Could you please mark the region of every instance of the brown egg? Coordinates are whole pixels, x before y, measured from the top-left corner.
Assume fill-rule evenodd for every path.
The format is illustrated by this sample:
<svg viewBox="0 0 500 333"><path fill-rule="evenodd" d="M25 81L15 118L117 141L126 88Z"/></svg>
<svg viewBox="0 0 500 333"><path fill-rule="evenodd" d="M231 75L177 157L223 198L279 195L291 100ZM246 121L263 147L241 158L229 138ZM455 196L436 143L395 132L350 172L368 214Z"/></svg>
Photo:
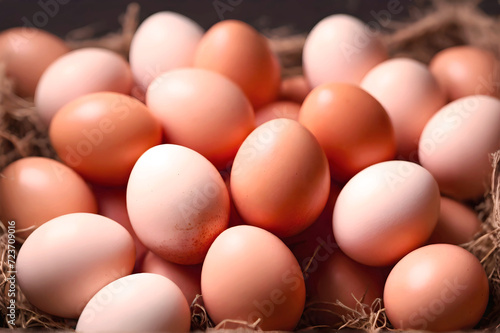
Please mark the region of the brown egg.
<svg viewBox="0 0 500 333"><path fill-rule="evenodd" d="M281 237L288 237L299 233L311 225L320 214L327 202L330 185L330 176L326 157L319 144L312 134L304 127L294 120L280 118L268 122L260 126L252 132L242 144L236 155L231 173L230 185L232 195L237 209L243 219L249 224L263 228Z"/></svg>
<svg viewBox="0 0 500 333"><path fill-rule="evenodd" d="M443 90L451 101L467 96L474 95L487 95L500 97L500 63L493 53L489 51L471 46L457 46L442 50L434 56L429 65L430 70L437 80Z"/></svg>
<svg viewBox="0 0 500 333"><path fill-rule="evenodd" d="M61 39L56 36L45 31L33 28L20 27L6 30L0 34L0 63L5 63L6 67L6 74L14 80L15 88L16 93L23 97L34 96L35 91L39 80L42 74L51 63L58 58L70 50Z"/></svg>
<svg viewBox="0 0 500 333"><path fill-rule="evenodd" d="M65 214L81 212L97 213L97 205L93 194L83 179L74 171L60 162L44 157L27 157L16 161L7 166L0 175L0 219L5 225L9 221L16 221L16 231L34 226L35 228L52 219ZM16 234L24 239L35 230L30 230Z"/></svg>
<svg viewBox="0 0 500 333"><path fill-rule="evenodd" d="M481 222L475 212L467 206L457 201L445 197L441 197L439 218L436 226L428 242L429 243L446 243L458 245L471 241L476 233L480 231L481 227Z"/></svg>
<svg viewBox="0 0 500 333"><path fill-rule="evenodd" d="M310 315L314 325L325 325L334 326L342 323L341 316L352 315L354 312L333 304L339 301L344 305L354 310L357 308L357 301L370 306L378 298L382 298L385 279L382 269L363 265L351 259L339 250L335 250L334 252L328 255L320 257L323 261L319 263L319 270L310 272L311 280L309 284L313 286L309 294L312 305L310 309Z"/></svg>
<svg viewBox="0 0 500 333"><path fill-rule="evenodd" d="M384 303L389 321L397 330L422 330L438 332L443 331L455 331L472 329L479 321L484 313L488 302L489 293L488 278L479 260L469 252L459 246L447 244L434 244L419 248L408 254L396 264L388 276L384 290Z"/></svg>
<svg viewBox="0 0 500 333"><path fill-rule="evenodd" d="M310 93L304 102L300 111L299 122L307 128L315 135L326 154L330 164L331 177L336 180L344 182L363 169L373 164L394 158L396 151L396 141L390 118L384 108L375 98L359 87L344 83L327 83L316 88Z"/></svg>
<svg viewBox="0 0 500 333"><path fill-rule="evenodd" d="M202 267L201 264L195 265L183 265L177 264L167 261L156 255L152 252L148 252L145 257L141 268L141 272L159 274L169 279L177 285L181 289L189 304L191 304L197 295L201 293L201 271Z"/></svg>
<svg viewBox="0 0 500 333"><path fill-rule="evenodd" d="M255 119L256 125L259 126L266 122L270 120L281 118L285 118L294 120L298 120L299 116L300 106L298 103L289 101L277 101L266 105L257 110L256 109Z"/></svg>
<svg viewBox="0 0 500 333"><path fill-rule="evenodd" d="M226 319L245 321L249 323L254 323L258 321L258 327L265 331L279 330L288 331L293 330L299 321L304 308L305 298L305 286L303 276L299 266L292 253L280 239L263 229L246 225L232 227L226 230L217 237L210 248L203 264L201 278L201 286L204 303L209 316L217 324Z"/></svg>
<svg viewBox="0 0 500 333"><path fill-rule="evenodd" d="M109 92L102 92L82 96L65 105L53 118L50 128L50 139L61 159L85 178L93 182L104 185L124 185L127 181L130 173L137 159L149 148L161 143L162 135L161 125L152 115L144 104L131 97L122 94Z"/></svg>
<svg viewBox="0 0 500 333"><path fill-rule="evenodd" d="M332 82L342 82L354 84L358 84L366 73L375 66L388 58L388 52L378 33L380 27L376 21L372 21L367 25L359 19L345 14L335 14L326 17L319 21L308 34L303 47L302 60L303 69L311 87L316 87L322 84ZM375 23L375 29L373 29L372 23ZM375 11L371 13L375 16Z"/></svg>
<svg viewBox="0 0 500 333"><path fill-rule="evenodd" d="M294 76L285 78L281 81L280 89L278 98L282 100L286 100L293 101L297 103L302 104L302 103L311 90L311 89L307 80L303 75Z"/></svg>
<svg viewBox="0 0 500 333"><path fill-rule="evenodd" d="M225 20L216 24L209 29L201 40L195 54L194 66L211 70L218 72L228 77L240 86L251 102L253 106L257 108L276 99L280 84L280 66L276 56L272 52L266 39L253 28L244 22L233 20Z"/></svg>
<svg viewBox="0 0 500 333"><path fill-rule="evenodd" d="M92 188L98 203L98 213L103 216L107 217L119 223L130 233L134 240L136 251L136 267L141 263L148 250L140 241L137 237L131 225L127 210L126 201L126 187L107 187L95 185Z"/></svg>

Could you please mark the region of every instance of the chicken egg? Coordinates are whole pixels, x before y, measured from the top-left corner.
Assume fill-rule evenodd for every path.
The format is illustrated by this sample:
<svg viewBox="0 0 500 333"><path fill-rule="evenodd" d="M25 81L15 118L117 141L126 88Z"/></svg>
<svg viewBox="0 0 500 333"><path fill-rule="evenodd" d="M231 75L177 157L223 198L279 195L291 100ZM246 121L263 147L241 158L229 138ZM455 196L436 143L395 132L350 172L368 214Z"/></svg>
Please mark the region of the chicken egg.
<svg viewBox="0 0 500 333"><path fill-rule="evenodd" d="M259 126L270 120L281 118L285 118L294 120L298 120L299 118L300 104L290 101L277 101L266 105L255 111L255 122L257 126Z"/></svg>
<svg viewBox="0 0 500 333"><path fill-rule="evenodd" d="M151 147L161 143L162 137L161 125L153 116L144 104L129 96L111 92L100 92L82 96L66 104L55 116L51 123L49 133L51 141L60 158L68 165L88 180L103 185L125 185L134 164L141 154Z"/></svg>
<svg viewBox="0 0 500 333"><path fill-rule="evenodd" d="M437 224L431 236L428 241L428 243L445 243L458 245L466 243L473 240L475 234L481 230L481 222L479 219L477 214L469 207L459 202L449 198L441 197L440 206L440 212Z"/></svg>
<svg viewBox="0 0 500 333"><path fill-rule="evenodd" d="M191 316L189 305L178 286L168 279L160 275L147 273L141 273L126 276L116 280L107 285L95 294L85 307L76 325L76 332L188 332L190 328Z"/></svg>
<svg viewBox="0 0 500 333"><path fill-rule="evenodd" d="M52 34L37 28L19 27L10 29L3 31L0 35L0 63L4 63L6 67L6 75L14 81L15 92L21 96L26 97L30 97L34 96L37 85L43 73L50 64L63 55L70 51L63 40Z"/></svg>
<svg viewBox="0 0 500 333"><path fill-rule="evenodd" d="M203 29L195 22L185 16L172 12L163 11L153 14L141 23L134 35L130 47L130 64L134 79L138 89L144 94L148 87L153 80L161 74L172 69L191 66L194 60L194 55L197 46L204 33Z"/></svg>
<svg viewBox="0 0 500 333"><path fill-rule="evenodd" d="M217 237L210 248L202 267L201 284L204 304L211 319L217 324L226 319L242 320L252 324L260 320L258 326L264 330L282 330L289 331L295 328L301 316L305 301L305 284L299 265L291 252L281 240L272 234L262 229L251 226L236 226L226 230Z"/></svg>
<svg viewBox="0 0 500 333"><path fill-rule="evenodd" d="M303 50L303 68L309 83L312 88L316 87L323 83L340 82L359 84L366 73L378 64L387 59L387 51L377 35L361 21L355 17L343 14L336 14L327 17L318 22L307 36Z"/></svg>
<svg viewBox="0 0 500 333"><path fill-rule="evenodd" d="M281 81L280 89L278 98L281 100L286 100L295 102L301 104L309 93L311 89L307 80L303 75L294 76L285 78Z"/></svg>
<svg viewBox="0 0 500 333"><path fill-rule="evenodd" d="M327 83L317 87L308 95L301 108L299 118L299 122L312 132L324 150L329 161L331 177L337 181L344 182L363 169L373 164L392 159L396 152L396 143L390 118L380 103L368 93L356 86L344 83Z"/></svg>
<svg viewBox="0 0 500 333"><path fill-rule="evenodd" d="M36 108L41 118L46 125L50 124L51 120L58 111L67 103L77 98L90 93L106 91L126 94L130 93L132 86L132 74L128 63L119 55L109 50L97 48L85 48L72 51L60 57L49 66L42 75L37 86L34 99Z"/></svg>
<svg viewBox="0 0 500 333"><path fill-rule="evenodd" d="M500 62L492 52L471 46L457 46L444 49L435 55L429 64L430 70L436 78L445 93L450 101L472 95L488 95L500 98Z"/></svg>
<svg viewBox="0 0 500 333"><path fill-rule="evenodd" d="M230 210L230 201L228 192L222 177L214 166L204 157L198 153L186 147L170 144L162 144L149 149L140 157L134 166L127 187L127 207L131 223L137 236L148 249L164 259L175 263L188 265L201 263L213 241L228 225Z"/></svg>
<svg viewBox="0 0 500 333"><path fill-rule="evenodd" d="M443 107L426 125L421 136L419 146L419 159L422 166L429 170L438 182L441 192L459 200L478 198L484 194L489 183L492 170L489 155L500 148L500 100L490 96L475 95L462 98L452 102Z"/></svg>
<svg viewBox="0 0 500 333"><path fill-rule="evenodd" d="M368 72L361 82L361 87L377 99L385 109L391 119L395 133L398 153L403 157L412 161L417 161L418 153L418 142L422 131L427 122L446 102L445 94L441 90L436 80L425 65L415 60L407 58L395 58L383 62Z"/></svg>
<svg viewBox="0 0 500 333"><path fill-rule="evenodd" d="M389 161L375 164L363 170L357 174L344 186L337 199L333 213L333 229L335 238L341 250L351 258L365 265L378 266L387 266L395 263L405 255L426 242L436 225L439 213L440 195L437 183L429 172L415 163L403 161Z"/></svg>
<svg viewBox="0 0 500 333"><path fill-rule="evenodd" d="M286 237L294 235L302 231L312 224L324 208L328 198L330 183L330 176L326 157L318 142L310 132L296 121L283 118L279 118L268 122L258 127L248 136L239 149L234 160L230 181L231 192L235 205L243 220L249 224L263 228L281 237Z"/></svg>
<svg viewBox="0 0 500 333"><path fill-rule="evenodd" d="M217 73L197 68L188 68L175 70L163 74L152 83L147 91L146 100L147 105L151 111L162 124L167 142L184 146L192 149L200 153L213 163L219 169L225 168L234 157L240 145L254 128L254 115L252 106L244 94L238 86L227 78Z"/></svg>
<svg viewBox="0 0 500 333"><path fill-rule="evenodd" d="M226 76L240 86L255 108L260 107L275 100L279 91L280 81L280 67L277 57L271 50L267 40L252 27L244 22L233 20L224 20L213 25L205 34L199 44L195 54L194 66L214 71Z"/></svg>
<svg viewBox="0 0 500 333"><path fill-rule="evenodd" d="M415 250L401 259L391 271L386 282L384 292L384 302L387 316L393 326L398 330L455 331L472 329L479 321L485 311L488 302L489 292L488 279L482 265L476 257L461 247L448 244L433 244Z"/></svg>
<svg viewBox="0 0 500 333"><path fill-rule="evenodd" d="M180 265L165 260L156 255L152 252L148 252L145 257L141 267L141 272L159 274L169 279L173 282L180 288L189 304L192 303L197 295L201 294L201 264L195 265Z"/></svg>

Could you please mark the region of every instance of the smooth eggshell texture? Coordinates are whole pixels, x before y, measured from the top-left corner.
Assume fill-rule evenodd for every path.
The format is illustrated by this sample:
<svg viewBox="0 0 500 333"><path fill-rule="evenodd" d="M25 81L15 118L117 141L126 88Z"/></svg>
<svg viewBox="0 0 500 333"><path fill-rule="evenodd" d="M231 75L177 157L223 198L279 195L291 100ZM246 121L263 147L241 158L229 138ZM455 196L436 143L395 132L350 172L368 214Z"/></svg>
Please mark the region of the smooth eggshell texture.
<svg viewBox="0 0 500 333"><path fill-rule="evenodd" d="M210 317L216 324L225 319L241 320L253 323L260 319L259 327L265 330L277 330L292 331L297 324L303 311L305 300L305 289L304 280L299 265L291 252L281 240L265 230L251 226L235 226L224 231L213 243L203 264L201 280L203 299L206 308Z"/></svg>
<svg viewBox="0 0 500 333"><path fill-rule="evenodd" d="M280 87L278 99L283 100L287 100L302 104L302 103L311 90L311 89L307 80L303 75L299 75L282 79Z"/></svg>
<svg viewBox="0 0 500 333"><path fill-rule="evenodd" d="M163 144L152 148L145 152L138 160L131 173L127 189L127 206L131 223L138 237L147 248L165 260L181 264L197 264L202 262L212 242L228 225L230 210L230 201L228 192L224 182L218 171L208 160L198 153L188 148L170 144Z"/></svg>
<svg viewBox="0 0 500 333"><path fill-rule="evenodd" d="M125 59L116 53L106 49L96 48L84 48L72 51L59 58L50 65L43 74L40 79L35 94L35 106L41 118L46 125L50 124L51 120L58 111L67 103L81 96L92 93L106 91L129 94L131 90L133 82L131 70Z"/></svg>
<svg viewBox="0 0 500 333"><path fill-rule="evenodd" d="M454 331L467 330L473 328L480 320L487 306L489 294L488 280L485 271L477 258L463 248L448 244L434 244L417 249L406 256L392 269L385 284L384 301L387 317L395 328L403 330Z"/></svg>
<svg viewBox="0 0 500 333"><path fill-rule="evenodd" d="M144 104L129 96L111 92L101 92L82 96L65 105L56 115L51 123L49 133L51 141L60 158L67 164L89 181L104 185L125 185L133 166L137 159L149 148L161 143L162 137L161 125L153 116Z"/></svg>
<svg viewBox="0 0 500 333"><path fill-rule="evenodd" d="M266 105L257 110L255 114L255 122L257 126L259 126L268 121L275 119L281 118L285 118L294 120L298 120L299 118L300 104L295 102L287 101L277 101Z"/></svg>
<svg viewBox="0 0 500 333"><path fill-rule="evenodd" d="M392 159L396 152L396 143L393 128L388 114L379 102L365 91L354 85L342 83L328 83L316 87L307 97L300 110L299 122L312 132L322 147L329 161L331 177L336 180L344 182L366 167L376 163Z"/></svg>
<svg viewBox="0 0 500 333"><path fill-rule="evenodd" d="M378 298L382 298L385 279L383 272L379 268L362 265L351 259L337 249L336 251L331 254L317 259L324 259L319 262L319 269L310 272L310 278L313 286L311 292L309 293L310 299L313 304L310 315L314 325L326 325L333 326L342 324L341 316L353 315L353 312L331 304L339 301L346 306L352 309L357 309L357 301L370 306Z"/></svg>
<svg viewBox="0 0 500 333"><path fill-rule="evenodd" d="M240 86L255 108L262 106L276 99L280 84L280 67L277 57L271 50L267 40L252 27L242 21L230 20L224 20L213 25L205 34L199 44L195 55L194 66L214 71L226 76Z"/></svg>
<svg viewBox="0 0 500 333"><path fill-rule="evenodd" d="M356 175L344 186L337 199L333 214L333 229L336 241L343 252L353 259L363 264L375 266L387 266L396 262L409 252L424 244L431 234L437 222L439 211L440 197L437 183L429 172L417 164L404 161L389 161L373 165L365 169Z"/></svg>
<svg viewBox="0 0 500 333"><path fill-rule="evenodd" d="M29 302L41 310L50 314L67 318L77 318L87 303L95 293L109 283L132 272L135 260L135 247L131 235L118 223L100 215L85 213L74 213L61 216L47 222L34 231L23 244L19 252L17 260L17 277L19 285Z"/></svg>
<svg viewBox="0 0 500 333"><path fill-rule="evenodd" d="M335 14L327 17L318 22L307 36L303 50L303 68L306 76L312 88L324 83L341 82L359 84L366 73L378 64L387 59L387 51L378 37L363 22L356 18L345 14Z"/></svg>
<svg viewBox="0 0 500 333"><path fill-rule="evenodd" d="M19 95L29 97L34 96L39 79L48 66L58 58L68 52L69 50L64 41L54 35L40 29L24 27L19 27L3 31L0 35L0 62L5 64L6 75L14 81L15 92Z"/></svg>
<svg viewBox="0 0 500 333"><path fill-rule="evenodd" d="M260 126L250 134L241 146L235 158L231 174L230 184L232 196L236 207L242 218L249 224L263 228L281 237L287 237L299 233L313 223L320 214L327 202L330 184L330 176L326 157L317 141L311 133L296 121L283 118L279 118L268 122Z"/></svg>
<svg viewBox="0 0 500 333"><path fill-rule="evenodd" d="M76 327L76 332L188 332L190 328L191 316L189 306L181 291L171 280L156 274L142 273L123 277L109 284L94 295L84 309Z"/></svg>
<svg viewBox="0 0 500 333"><path fill-rule="evenodd" d="M488 95L500 98L500 87L497 82L500 82L500 62L492 52L472 46L458 46L445 49L436 54L432 59L429 65L430 70L438 81L441 87L451 101L464 97L472 95Z"/></svg>
<svg viewBox="0 0 500 333"><path fill-rule="evenodd" d="M97 206L95 197L85 181L73 170L58 161L43 157L24 157L10 164L1 172L0 181L0 219L6 226L8 221L15 221L17 230L33 227L37 227L52 219L65 214L81 212L92 213L97 213ZM15 235L25 239L35 229L23 232L19 232Z"/></svg>
<svg viewBox="0 0 500 333"><path fill-rule="evenodd" d="M405 158L416 161L418 152L418 142L422 131L427 122L446 102L445 94L440 88L436 80L425 65L415 60L407 58L393 58L378 65L365 75L361 83L361 87L377 99L387 111L392 122L396 138L398 154Z"/></svg>
<svg viewBox="0 0 500 333"><path fill-rule="evenodd" d="M126 201L126 187L108 187L93 185L92 188L98 203L98 213L113 220L123 226L131 235L133 237L136 249L136 268L140 262L141 262L148 251L146 247L141 243L131 225L127 210Z"/></svg>
<svg viewBox="0 0 500 333"><path fill-rule="evenodd" d="M477 95L462 98L448 104L440 110L427 124L423 130L419 145L419 159L421 164L432 173L439 185L441 192L456 199L473 199L478 198L484 194L489 183L492 170L489 155L500 148L500 100L494 97Z"/></svg>
<svg viewBox="0 0 500 333"><path fill-rule="evenodd" d="M467 206L457 201L445 197L441 197L440 208L440 212L437 224L431 236L428 241L428 243L446 243L458 245L466 243L473 240L475 234L481 230L481 222L478 217L477 213Z"/></svg>
<svg viewBox="0 0 500 333"><path fill-rule="evenodd" d="M191 304L197 295L201 293L201 265L180 265L165 260L159 257L152 252L148 252L145 257L141 269L142 272L159 274L169 279L173 282L180 288L189 304Z"/></svg>
<svg viewBox="0 0 500 333"><path fill-rule="evenodd" d="M135 82L139 89L144 93L152 81L161 74L176 68L192 66L195 52L198 44L203 35L204 31L197 23L186 17L177 13L165 11L156 13L150 16L143 21L135 33L130 46L130 64Z"/></svg>
<svg viewBox="0 0 500 333"><path fill-rule="evenodd" d="M151 84L147 92L147 104L151 111L162 124L166 138L169 143L178 144L193 149L207 158L218 168L224 168L234 157L240 145L248 135L255 128L253 108L241 89L234 83L220 74L202 69L189 68L170 71L160 76Z"/></svg>

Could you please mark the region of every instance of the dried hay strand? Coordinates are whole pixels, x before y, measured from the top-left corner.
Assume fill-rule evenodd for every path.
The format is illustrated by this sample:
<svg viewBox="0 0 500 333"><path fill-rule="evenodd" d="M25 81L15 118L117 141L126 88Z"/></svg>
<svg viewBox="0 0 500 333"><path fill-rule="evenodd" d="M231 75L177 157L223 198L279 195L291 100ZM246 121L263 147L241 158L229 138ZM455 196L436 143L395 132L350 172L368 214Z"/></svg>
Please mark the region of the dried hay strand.
<svg viewBox="0 0 500 333"><path fill-rule="evenodd" d="M215 326L209 317L203 303L202 296L198 294L193 301L191 305L191 330L206 330Z"/></svg>
<svg viewBox="0 0 500 333"><path fill-rule="evenodd" d="M459 45L473 45L491 51L500 57L500 22L497 17L490 16L481 11L477 5L481 2L476 0L466 1L435 0L432 7L425 10L414 8L411 12L413 19L412 23L393 22L391 26L392 33L384 34L383 39L389 50L391 56L407 56L423 62L427 64L435 53L449 47Z"/></svg>
<svg viewBox="0 0 500 333"><path fill-rule="evenodd" d="M0 64L0 169L17 159L28 156L45 156L55 158L56 154L50 144L46 127L42 124L40 119L34 108L33 102L16 96L13 90L13 85L11 80L6 77L4 64Z"/></svg>
<svg viewBox="0 0 500 333"><path fill-rule="evenodd" d="M394 22L382 32L382 38L392 56L407 56L427 63L436 52L454 45L474 45L490 50L500 57L500 19L484 14L477 7L478 1L467 1L437 0L425 10L413 9L410 22ZM48 138L47 130L36 113L33 102L16 96L13 90L12 83L5 75L5 70L0 63L0 169L19 158L27 156L42 156L57 158ZM490 188L486 191L484 199L476 208L484 226L474 240L462 246L479 258L487 273L491 288L490 306L478 327L483 328L500 327L500 245L500 150L492 155L493 169ZM371 304L366 304L356 298L356 308L349 308L340 302L326 303L323 309L316 303L308 303L298 329L306 331L323 326L313 326L310 317L314 311L327 311L339 317L342 321L337 328L348 328L375 331L382 329L390 329L381 300L377 299ZM139 6L131 3L121 21L122 31L95 39L92 28L87 27L68 33L68 44L72 48L93 46L107 48L127 56L132 37L138 25ZM283 68L283 76L302 74L301 57L305 38L304 34L291 35L287 28L271 30L268 34L271 47L279 57ZM31 306L20 290L16 286L17 328L35 328L71 330L76 326L74 320L66 320L45 314ZM216 330L235 329L242 332L259 330L259 322L251 323L229 320L215 326L208 316L200 295L192 302L192 328L198 330ZM1 327L11 327L4 321L7 312L9 281L9 269L7 265L8 234L4 226L0 223L1 281L0 297ZM19 250L21 242L17 241L15 249Z"/></svg>
<svg viewBox="0 0 500 333"><path fill-rule="evenodd" d="M361 299L357 299L353 294L352 296L357 304L354 308L349 307L338 300L334 302L310 302L306 304L301 321L298 326L301 330L313 328L333 328L339 330L345 328L373 332L378 330L392 328L389 324L380 298L375 299L372 304L367 304ZM317 324L313 318L319 314L339 321L335 326Z"/></svg>

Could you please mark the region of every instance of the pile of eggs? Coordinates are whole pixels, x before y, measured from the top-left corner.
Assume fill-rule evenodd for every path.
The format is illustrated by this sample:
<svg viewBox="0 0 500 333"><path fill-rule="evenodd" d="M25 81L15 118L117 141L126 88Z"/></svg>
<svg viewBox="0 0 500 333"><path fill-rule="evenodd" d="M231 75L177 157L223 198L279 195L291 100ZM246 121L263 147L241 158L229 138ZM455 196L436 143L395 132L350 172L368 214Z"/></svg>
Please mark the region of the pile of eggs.
<svg viewBox="0 0 500 333"><path fill-rule="evenodd" d="M439 51L428 66L409 58L391 58L376 34L354 17L333 14L319 22L307 37L303 52L304 76L281 79L279 62L265 38L246 23L232 20L217 23L206 32L189 19L173 12L158 12L143 21L131 42L129 62L112 51L92 47L70 51L60 39L42 30L15 28L0 34L0 59L20 96L33 99L60 161L39 157L24 157L5 167L0 178L0 220L16 224L17 236L24 240L16 261L18 282L27 299L44 313L67 318L78 318L77 331L189 331L191 318L190 305L199 293L212 322L244 321L266 330L294 330L308 305L308 321L314 325L337 325L349 311L334 304L338 301L350 308L382 299L390 323L397 329L456 330L475 327L487 307L489 292L487 276L478 259L458 245L470 241L482 226L475 213L464 202L474 202L483 196L491 169L489 155L500 148L500 75L498 61L491 52L466 45Z"/></svg>

